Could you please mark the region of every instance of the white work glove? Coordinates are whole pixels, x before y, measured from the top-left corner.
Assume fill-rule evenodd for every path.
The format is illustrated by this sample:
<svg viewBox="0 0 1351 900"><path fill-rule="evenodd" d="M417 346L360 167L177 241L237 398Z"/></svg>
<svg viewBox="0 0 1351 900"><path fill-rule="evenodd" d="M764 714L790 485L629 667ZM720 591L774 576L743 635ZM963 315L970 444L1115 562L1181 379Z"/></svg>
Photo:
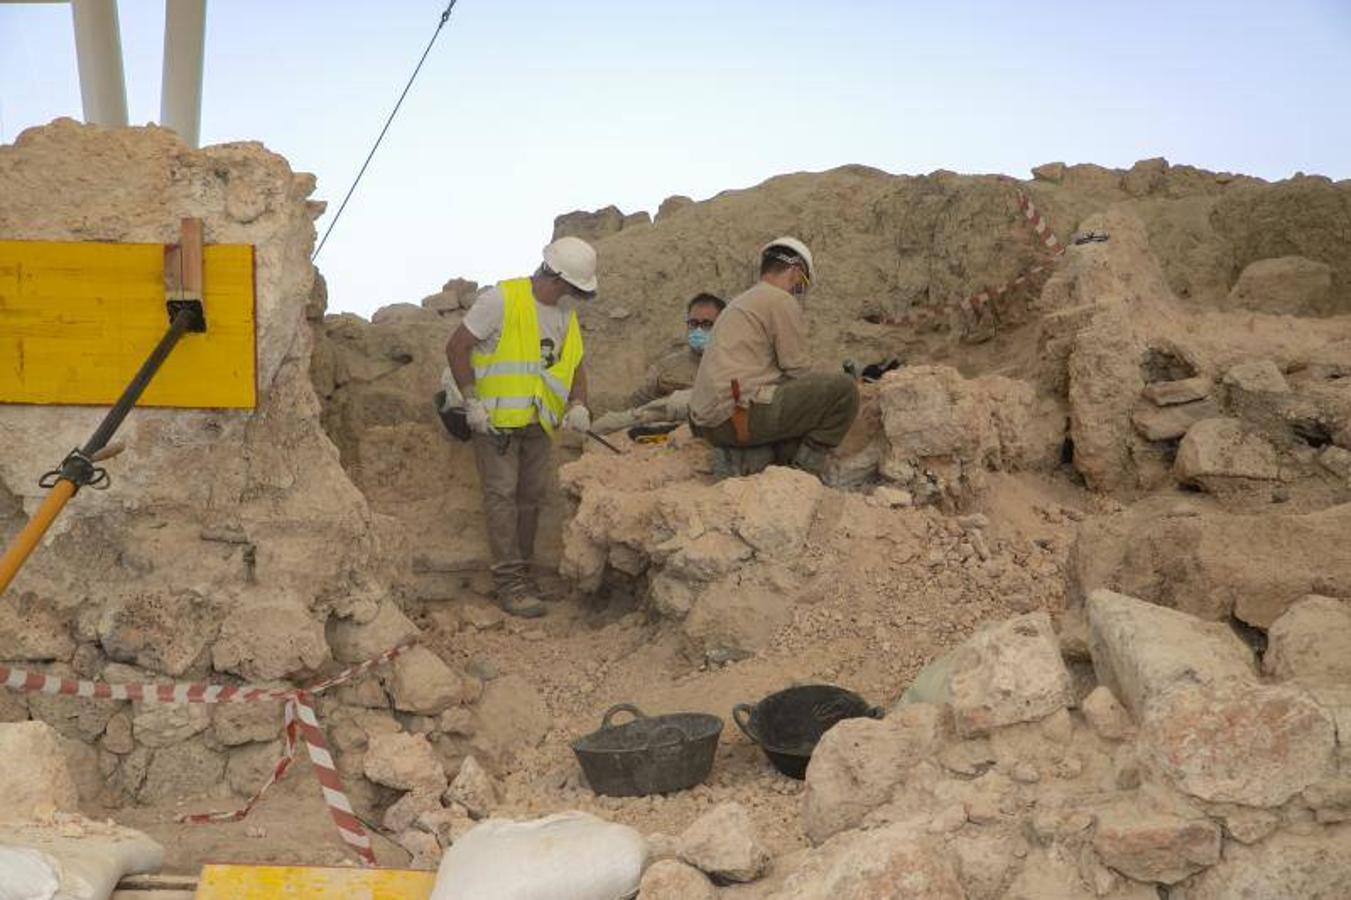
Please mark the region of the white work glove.
<svg viewBox="0 0 1351 900"><path fill-rule="evenodd" d="M690 390L681 390L673 393L666 398L666 412L670 421L682 422L686 420L689 412Z"/></svg>
<svg viewBox="0 0 1351 900"><path fill-rule="evenodd" d="M476 397L465 399L465 407L466 420L472 432L480 434L496 434L497 430L492 426L490 413L483 401Z"/></svg>
<svg viewBox="0 0 1351 900"><path fill-rule="evenodd" d="M563 428L583 434L591 429L591 417L588 409L584 405L578 404L569 408L566 412L563 419Z"/></svg>

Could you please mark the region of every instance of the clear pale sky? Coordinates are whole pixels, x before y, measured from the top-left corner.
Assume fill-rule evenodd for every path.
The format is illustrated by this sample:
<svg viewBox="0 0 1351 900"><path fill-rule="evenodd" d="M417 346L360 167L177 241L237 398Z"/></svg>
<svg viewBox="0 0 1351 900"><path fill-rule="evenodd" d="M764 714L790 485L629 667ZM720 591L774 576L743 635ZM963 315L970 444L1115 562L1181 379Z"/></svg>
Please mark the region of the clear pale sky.
<svg viewBox="0 0 1351 900"><path fill-rule="evenodd" d="M615 203L626 212L654 208L670 193L703 198L783 173L862 163L897 173L1000 172L1025 177L1030 166L1054 160L1121 166L1149 157L1278 179L1299 171L1351 178L1351 0L1026 4L992 0L799 2L591 0L460 0L375 161L318 261L330 285L330 309L369 313L387 302L417 301L454 275L486 282L532 270L557 213ZM208 9L202 143L257 139L319 178L318 196L335 210L445 6L436 0L388 0L384 2L211 0ZM0 143L58 116L81 117L70 7L63 4L0 4ZM121 28L132 123L158 118L164 7L158 0L120 0Z"/></svg>

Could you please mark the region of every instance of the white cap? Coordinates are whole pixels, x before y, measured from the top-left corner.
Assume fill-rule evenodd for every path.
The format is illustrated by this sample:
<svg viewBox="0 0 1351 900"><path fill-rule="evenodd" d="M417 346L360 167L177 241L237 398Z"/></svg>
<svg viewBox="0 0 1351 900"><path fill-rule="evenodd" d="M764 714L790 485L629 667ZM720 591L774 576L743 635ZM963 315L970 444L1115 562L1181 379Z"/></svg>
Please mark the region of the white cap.
<svg viewBox="0 0 1351 900"><path fill-rule="evenodd" d="M545 265L571 285L588 294L597 290L596 264L596 252L586 241L574 236L564 236L552 242L543 248L542 255Z"/></svg>
<svg viewBox="0 0 1351 900"><path fill-rule="evenodd" d="M783 236L769 242L761 250L762 260L773 248L781 248L790 254L801 258L805 264L809 280L815 280L814 264L810 250L801 240L791 236Z"/></svg>

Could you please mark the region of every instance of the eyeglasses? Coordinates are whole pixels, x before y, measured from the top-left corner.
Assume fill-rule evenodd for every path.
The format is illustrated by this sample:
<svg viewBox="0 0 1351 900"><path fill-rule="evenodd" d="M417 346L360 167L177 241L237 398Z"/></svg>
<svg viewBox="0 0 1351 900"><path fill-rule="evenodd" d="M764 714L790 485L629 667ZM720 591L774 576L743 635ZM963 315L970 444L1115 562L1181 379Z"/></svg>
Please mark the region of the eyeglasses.
<svg viewBox="0 0 1351 900"><path fill-rule="evenodd" d="M714 325L714 321L710 319L703 319L689 318L687 321L687 328L692 329L710 330Z"/></svg>

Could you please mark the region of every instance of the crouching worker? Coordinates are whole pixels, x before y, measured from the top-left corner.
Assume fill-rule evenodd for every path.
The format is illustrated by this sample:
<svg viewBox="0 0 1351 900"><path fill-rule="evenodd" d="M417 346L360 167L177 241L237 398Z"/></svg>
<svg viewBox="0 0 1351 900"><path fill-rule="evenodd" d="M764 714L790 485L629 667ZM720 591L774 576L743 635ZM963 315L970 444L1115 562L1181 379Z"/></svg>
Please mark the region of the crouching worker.
<svg viewBox="0 0 1351 900"><path fill-rule="evenodd" d="M590 427L582 338L574 306L581 300L593 297L597 288L595 251L577 237L563 237L543 248L543 263L531 277L506 280L480 293L462 323L450 337L446 350L451 375L462 397L482 488L496 602L506 613L524 617L539 617L546 612L531 567L540 509L555 472L551 436L559 426L584 434Z"/></svg>
<svg viewBox="0 0 1351 900"><path fill-rule="evenodd" d="M796 238L782 236L761 249L760 282L732 300L715 323L693 384L689 414L696 433L719 448L755 448L764 450L765 460L782 462L821 476L831 450L841 443L858 413L859 397L854 379L846 374L812 372L803 302L815 273L810 250Z"/></svg>
<svg viewBox="0 0 1351 900"><path fill-rule="evenodd" d="M670 430L688 420L690 390L712 328L726 304L721 298L709 293L699 293L686 304L686 338L684 347L661 357L649 367L643 383L630 397L627 409L609 412L596 419L592 429L602 435L627 429Z"/></svg>

